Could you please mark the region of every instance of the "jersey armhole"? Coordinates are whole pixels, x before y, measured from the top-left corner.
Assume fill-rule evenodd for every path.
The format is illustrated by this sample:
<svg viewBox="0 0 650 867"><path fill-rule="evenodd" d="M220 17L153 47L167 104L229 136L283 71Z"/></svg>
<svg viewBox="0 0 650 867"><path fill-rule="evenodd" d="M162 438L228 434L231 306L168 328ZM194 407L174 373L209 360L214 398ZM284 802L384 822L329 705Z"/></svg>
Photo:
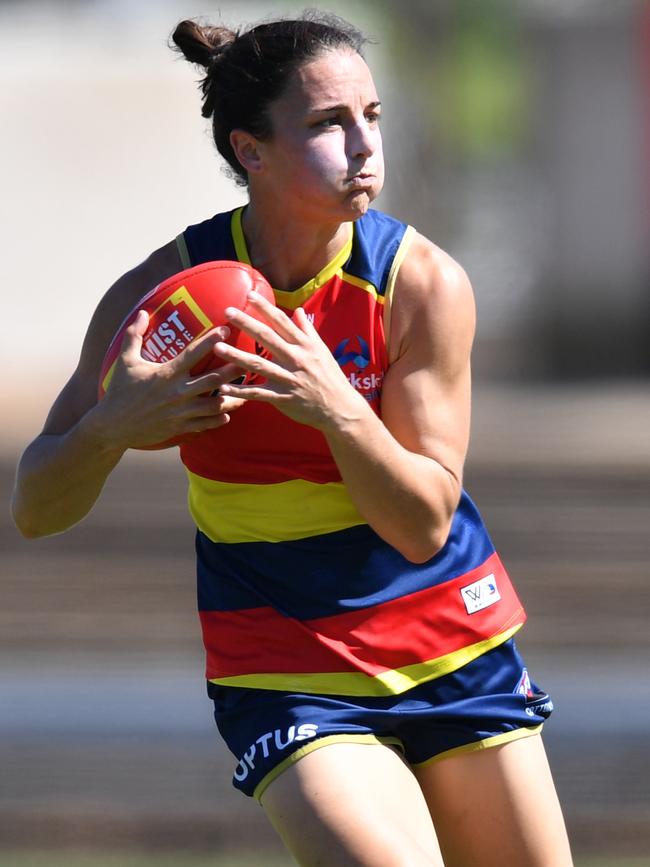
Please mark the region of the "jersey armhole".
<svg viewBox="0 0 650 867"><path fill-rule="evenodd" d="M391 316L396 279L401 265L408 251L416 233L415 229L409 225L406 229L392 263L388 275L384 297L383 322L384 327L385 343L387 354L390 338L390 332Z"/></svg>
<svg viewBox="0 0 650 867"><path fill-rule="evenodd" d="M192 264L184 233L180 233L175 239L177 248L183 268L186 269L192 267Z"/></svg>

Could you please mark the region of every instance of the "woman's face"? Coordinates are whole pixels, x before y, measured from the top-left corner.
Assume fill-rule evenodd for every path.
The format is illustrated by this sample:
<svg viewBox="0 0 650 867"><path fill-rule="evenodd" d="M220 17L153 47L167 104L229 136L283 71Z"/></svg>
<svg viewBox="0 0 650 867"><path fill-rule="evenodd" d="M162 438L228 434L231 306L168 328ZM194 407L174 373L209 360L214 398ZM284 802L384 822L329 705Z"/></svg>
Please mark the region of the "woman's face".
<svg viewBox="0 0 650 867"><path fill-rule="evenodd" d="M266 190L279 198L296 216L321 222L353 220L363 215L383 187L384 169L379 119L380 104L370 72L362 57L348 50L327 51L297 70L282 96L272 103L269 110L273 134L270 140L259 143L262 171Z"/></svg>

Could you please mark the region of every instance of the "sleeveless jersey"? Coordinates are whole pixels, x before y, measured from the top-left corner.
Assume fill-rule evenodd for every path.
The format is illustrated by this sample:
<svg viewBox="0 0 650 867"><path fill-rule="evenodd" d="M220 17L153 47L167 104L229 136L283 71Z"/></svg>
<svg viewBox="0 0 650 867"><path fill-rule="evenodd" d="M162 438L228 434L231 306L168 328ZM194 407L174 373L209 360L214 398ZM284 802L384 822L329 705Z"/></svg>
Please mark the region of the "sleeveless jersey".
<svg viewBox="0 0 650 867"><path fill-rule="evenodd" d="M526 616L474 504L463 490L445 547L424 565L411 563L373 531L354 506L321 432L293 421L266 403L251 401L232 414L230 424L199 436L180 447L189 480L189 508L197 526L198 603L207 658L207 679L216 684L328 694L371 696L395 694L459 668L515 634ZM289 314L301 305L349 380L380 416L382 378L387 368L390 309L396 276L415 230L373 209L352 225L351 240L317 276L296 291L275 291L276 303ZM241 225L242 208L189 227L176 241L185 267L220 259L250 262Z"/></svg>

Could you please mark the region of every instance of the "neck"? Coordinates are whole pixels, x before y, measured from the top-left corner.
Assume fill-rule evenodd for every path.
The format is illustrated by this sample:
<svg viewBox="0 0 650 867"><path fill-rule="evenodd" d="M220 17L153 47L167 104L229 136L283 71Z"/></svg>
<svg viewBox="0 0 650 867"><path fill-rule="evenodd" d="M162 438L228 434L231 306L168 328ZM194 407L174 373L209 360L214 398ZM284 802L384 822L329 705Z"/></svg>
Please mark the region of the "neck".
<svg viewBox="0 0 650 867"><path fill-rule="evenodd" d="M264 275L275 289L289 291L302 287L329 263L349 239L352 228L350 223L316 225L299 221L284 213L267 213L264 208L251 202L243 212L242 225L251 264Z"/></svg>

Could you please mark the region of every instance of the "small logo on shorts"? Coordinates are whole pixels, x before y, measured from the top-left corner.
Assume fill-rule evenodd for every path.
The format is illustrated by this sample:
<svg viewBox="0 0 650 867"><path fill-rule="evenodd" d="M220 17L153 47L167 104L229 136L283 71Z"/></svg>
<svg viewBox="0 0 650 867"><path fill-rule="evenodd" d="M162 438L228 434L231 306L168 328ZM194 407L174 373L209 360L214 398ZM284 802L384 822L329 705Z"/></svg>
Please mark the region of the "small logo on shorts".
<svg viewBox="0 0 650 867"><path fill-rule="evenodd" d="M319 726L314 723L303 723L297 727L293 725L289 726L285 735L282 729L276 729L260 736L245 752L240 760L234 773L234 779L242 783L255 768L257 762L270 756L272 752L284 750L294 742L306 740L316 736Z"/></svg>
<svg viewBox="0 0 650 867"><path fill-rule="evenodd" d="M500 594L498 590L494 574L490 574L460 589L461 595L468 614L472 614L484 609L498 602L501 598Z"/></svg>
<svg viewBox="0 0 650 867"><path fill-rule="evenodd" d="M532 686L527 668L522 668L522 674L513 691L514 694L521 694L531 699L534 695Z"/></svg>

